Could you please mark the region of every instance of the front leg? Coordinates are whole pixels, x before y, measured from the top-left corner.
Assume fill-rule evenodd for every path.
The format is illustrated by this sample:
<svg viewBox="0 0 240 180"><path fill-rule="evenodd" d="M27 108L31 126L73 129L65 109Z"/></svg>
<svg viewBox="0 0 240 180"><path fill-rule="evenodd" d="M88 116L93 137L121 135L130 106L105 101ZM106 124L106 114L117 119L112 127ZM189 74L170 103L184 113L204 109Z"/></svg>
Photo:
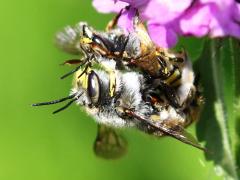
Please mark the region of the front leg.
<svg viewBox="0 0 240 180"><path fill-rule="evenodd" d="M62 65L67 65L65 64L72 65L77 65L78 63L78 66L74 69L61 77L61 79L63 79L76 72L84 65L88 62L89 58L87 57L85 57L80 60L76 59L68 60L61 64Z"/></svg>
<svg viewBox="0 0 240 180"><path fill-rule="evenodd" d="M106 27L106 31L108 32L115 28L115 27L117 24L120 17L125 9L127 10L131 7L129 6L126 7L120 10L120 12L110 21L108 23Z"/></svg>

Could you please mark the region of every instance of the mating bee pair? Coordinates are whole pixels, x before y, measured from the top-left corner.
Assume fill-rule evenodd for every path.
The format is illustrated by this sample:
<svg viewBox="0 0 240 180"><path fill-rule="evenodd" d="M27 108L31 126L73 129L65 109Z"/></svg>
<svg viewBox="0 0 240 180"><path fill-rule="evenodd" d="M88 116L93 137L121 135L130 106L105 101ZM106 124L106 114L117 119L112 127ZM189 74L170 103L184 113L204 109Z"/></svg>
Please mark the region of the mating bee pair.
<svg viewBox="0 0 240 180"><path fill-rule="evenodd" d="M53 113L58 112L66 108L75 101L78 104L84 107L87 112L92 115L97 122L108 127L99 126L99 133L96 140L95 147L95 152L101 156L113 158L124 152L125 148L126 142L115 133L110 127L135 127L149 134L153 134L157 136L168 135L198 148L203 149L192 136L183 129L196 119L202 101L197 87L194 83L195 79L191 64L188 60L185 52L179 53L174 53L162 48L156 46L151 40L143 24L139 20L137 15L133 22L134 31L127 35L119 28L113 28L123 10L108 24L106 32L99 32L90 27L85 23L80 23L74 27L66 27L64 31L57 34L57 43L62 50L74 54L84 54L83 59L66 61L65 64L80 64L76 68L62 77L64 78L71 74L75 74L74 83L70 96L55 101L33 104L36 106L54 104L70 99L69 103ZM96 64L101 66L98 69L91 67ZM114 141L109 139L114 137ZM111 148L106 148L106 146L111 146Z"/></svg>

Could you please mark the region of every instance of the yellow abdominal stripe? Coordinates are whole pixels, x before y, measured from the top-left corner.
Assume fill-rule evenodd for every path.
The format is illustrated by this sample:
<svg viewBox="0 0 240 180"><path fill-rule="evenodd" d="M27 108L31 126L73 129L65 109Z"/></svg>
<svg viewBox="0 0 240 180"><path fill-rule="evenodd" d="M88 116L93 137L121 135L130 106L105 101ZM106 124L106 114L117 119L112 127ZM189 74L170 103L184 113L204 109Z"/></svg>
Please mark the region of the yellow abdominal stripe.
<svg viewBox="0 0 240 180"><path fill-rule="evenodd" d="M165 83L169 85L177 79L179 79L177 78L181 75L179 70L176 69L173 73L174 74L170 75L170 77L165 80Z"/></svg>

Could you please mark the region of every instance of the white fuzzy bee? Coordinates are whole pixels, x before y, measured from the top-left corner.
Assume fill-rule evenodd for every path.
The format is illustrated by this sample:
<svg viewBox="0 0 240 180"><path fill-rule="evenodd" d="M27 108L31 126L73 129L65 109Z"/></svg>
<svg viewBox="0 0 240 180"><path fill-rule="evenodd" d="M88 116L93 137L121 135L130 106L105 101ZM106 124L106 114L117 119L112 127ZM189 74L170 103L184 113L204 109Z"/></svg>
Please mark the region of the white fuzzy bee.
<svg viewBox="0 0 240 180"><path fill-rule="evenodd" d="M125 152L126 141L120 136L114 132L113 128L135 127L144 132L158 136L166 135L171 136L183 142L191 145L200 149L203 149L193 137L184 130L185 127L192 123L199 111L201 97L197 95L197 90L194 84L194 76L190 64L186 63L182 71L182 82L176 91L182 104L181 108L177 108L170 105L167 100L154 102L148 101L144 98L147 92L146 89L148 86L147 81L143 75L137 72L124 72L116 70L112 77L104 71L90 68L90 67L78 70L75 74L73 85L69 96L58 100L47 102L32 104L35 106L54 104L68 100L70 100L65 106L53 112L56 113L63 110L74 102L86 110L86 112L94 118L99 125L99 132L95 144L95 152L99 155L106 158L117 158ZM110 88L111 78L114 79L114 89ZM160 98L164 100L164 95L159 94Z"/></svg>

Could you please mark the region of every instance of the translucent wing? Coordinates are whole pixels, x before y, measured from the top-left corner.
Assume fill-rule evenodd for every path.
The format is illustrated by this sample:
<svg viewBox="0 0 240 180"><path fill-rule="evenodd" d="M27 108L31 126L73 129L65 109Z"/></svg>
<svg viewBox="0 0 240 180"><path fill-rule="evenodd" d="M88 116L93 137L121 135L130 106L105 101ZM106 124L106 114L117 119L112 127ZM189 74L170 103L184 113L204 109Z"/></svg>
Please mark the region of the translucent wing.
<svg viewBox="0 0 240 180"><path fill-rule="evenodd" d="M56 43L57 47L64 51L68 53L75 54L81 54L80 41L81 30L76 26L76 27L67 26L61 31L56 34Z"/></svg>
<svg viewBox="0 0 240 180"><path fill-rule="evenodd" d="M114 159L119 158L125 154L127 150L127 142L121 135L114 131L114 129L103 125L98 125L98 132L94 145L94 151L97 156L107 159Z"/></svg>
<svg viewBox="0 0 240 180"><path fill-rule="evenodd" d="M179 140L182 142L193 146L204 151L206 151L206 149L201 146L195 138L182 127L178 125L174 125L174 127L172 124L170 125L165 122L161 122L152 120L151 119L147 119L138 115L131 111L127 111L130 116L134 117L141 122L147 124L145 125L151 126L154 130L162 132L167 135Z"/></svg>
<svg viewBox="0 0 240 180"><path fill-rule="evenodd" d="M193 146L204 151L206 151L206 149L201 146L195 138L182 127L180 126L176 126L173 128L167 128L161 125L158 125L158 126L162 131L168 135L173 137L185 143Z"/></svg>

